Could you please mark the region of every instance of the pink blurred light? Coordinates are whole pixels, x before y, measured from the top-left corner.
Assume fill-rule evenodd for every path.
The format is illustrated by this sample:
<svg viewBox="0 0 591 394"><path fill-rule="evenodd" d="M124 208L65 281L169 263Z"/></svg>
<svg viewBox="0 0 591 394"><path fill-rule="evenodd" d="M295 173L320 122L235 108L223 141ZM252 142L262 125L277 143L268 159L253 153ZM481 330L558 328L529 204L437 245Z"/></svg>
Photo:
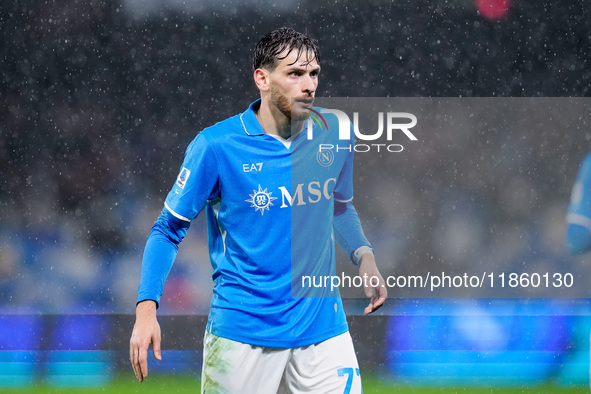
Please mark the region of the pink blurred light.
<svg viewBox="0 0 591 394"><path fill-rule="evenodd" d="M492 20L504 19L507 15L510 7L510 0L475 0L475 3L478 10L485 18Z"/></svg>

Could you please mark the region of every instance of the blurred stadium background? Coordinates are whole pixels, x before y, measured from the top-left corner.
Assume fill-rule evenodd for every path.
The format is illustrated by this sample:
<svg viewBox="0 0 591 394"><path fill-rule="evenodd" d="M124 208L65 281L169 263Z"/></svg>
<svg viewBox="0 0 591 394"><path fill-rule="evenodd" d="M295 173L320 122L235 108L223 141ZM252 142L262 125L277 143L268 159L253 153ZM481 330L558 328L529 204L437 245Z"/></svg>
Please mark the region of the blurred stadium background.
<svg viewBox="0 0 591 394"><path fill-rule="evenodd" d="M151 1L129 0L83 1L24 1L0 2L1 69L0 102L0 389L29 388L41 383L59 390L71 386L104 387L122 374L132 375L127 359L127 345L132 326L142 247L179 167L185 147L201 128L245 109L257 93L251 81L250 49L263 33L282 24L305 30L321 41L323 70L319 95L337 97L587 97L590 92L591 3L523 0L345 1ZM579 282L591 277L590 256L571 257L565 253L563 217L579 163L590 147L591 130L566 128L561 123L523 124L491 134L476 131L430 142L428 154L383 168L372 167L371 176L359 177L357 205L386 275L441 261L457 261L461 267L485 253L489 264L516 267L534 264L552 269L572 268ZM437 387L543 387L547 390L589 386L589 335L591 331L591 306L587 298L563 298L558 294L540 299L391 299L378 317L359 317L364 300L352 299L346 303L362 369L384 384ZM161 307L166 361L151 364L155 375L198 377L201 339L212 286L203 218L193 224L168 281ZM491 149L504 149L508 140L519 163L512 166L490 165ZM394 210L390 199L360 194L360 190L379 190L379 196L391 196L406 211ZM482 170L459 177L457 170L472 168L479 164ZM402 176L409 170L425 176ZM489 152L484 160L474 152Z"/></svg>

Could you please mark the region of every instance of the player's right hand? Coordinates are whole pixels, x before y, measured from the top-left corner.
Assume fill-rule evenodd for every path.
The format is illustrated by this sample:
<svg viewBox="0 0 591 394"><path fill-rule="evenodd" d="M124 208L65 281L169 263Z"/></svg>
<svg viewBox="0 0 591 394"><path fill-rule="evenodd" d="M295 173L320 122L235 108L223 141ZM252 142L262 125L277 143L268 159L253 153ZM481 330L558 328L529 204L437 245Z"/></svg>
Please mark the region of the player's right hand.
<svg viewBox="0 0 591 394"><path fill-rule="evenodd" d="M130 341L130 360L136 377L140 383L148 376L148 368L147 355L150 344L152 344L154 357L160 361L161 359L161 332L159 324L156 317L156 302L149 300L138 303L136 310L136 319Z"/></svg>
<svg viewBox="0 0 591 394"><path fill-rule="evenodd" d="M385 282L377 267L373 253L367 253L362 256L359 271L360 277L378 278L378 282L376 286L368 285L364 287L365 294L370 300L369 305L365 308L364 313L366 315L370 314L381 308L388 296Z"/></svg>

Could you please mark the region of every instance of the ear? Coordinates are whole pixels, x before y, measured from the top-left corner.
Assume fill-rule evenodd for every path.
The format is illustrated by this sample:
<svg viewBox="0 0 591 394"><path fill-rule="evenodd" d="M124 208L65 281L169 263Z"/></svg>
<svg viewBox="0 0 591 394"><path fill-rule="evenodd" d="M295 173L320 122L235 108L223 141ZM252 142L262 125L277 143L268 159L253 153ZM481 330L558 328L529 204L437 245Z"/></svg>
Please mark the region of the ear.
<svg viewBox="0 0 591 394"><path fill-rule="evenodd" d="M269 71L261 68L259 68L254 71L254 81L258 88L261 92L270 90L269 89Z"/></svg>

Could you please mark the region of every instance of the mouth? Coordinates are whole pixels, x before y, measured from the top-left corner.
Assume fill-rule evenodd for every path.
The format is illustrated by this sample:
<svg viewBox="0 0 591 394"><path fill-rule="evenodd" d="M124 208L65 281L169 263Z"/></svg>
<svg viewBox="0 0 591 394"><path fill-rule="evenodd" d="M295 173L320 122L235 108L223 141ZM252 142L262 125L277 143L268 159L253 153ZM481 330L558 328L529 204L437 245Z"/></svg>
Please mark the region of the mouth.
<svg viewBox="0 0 591 394"><path fill-rule="evenodd" d="M313 97L308 97L304 98L296 98L294 99L294 103L296 103L300 105L305 108L307 108L309 109L313 107L314 99Z"/></svg>

